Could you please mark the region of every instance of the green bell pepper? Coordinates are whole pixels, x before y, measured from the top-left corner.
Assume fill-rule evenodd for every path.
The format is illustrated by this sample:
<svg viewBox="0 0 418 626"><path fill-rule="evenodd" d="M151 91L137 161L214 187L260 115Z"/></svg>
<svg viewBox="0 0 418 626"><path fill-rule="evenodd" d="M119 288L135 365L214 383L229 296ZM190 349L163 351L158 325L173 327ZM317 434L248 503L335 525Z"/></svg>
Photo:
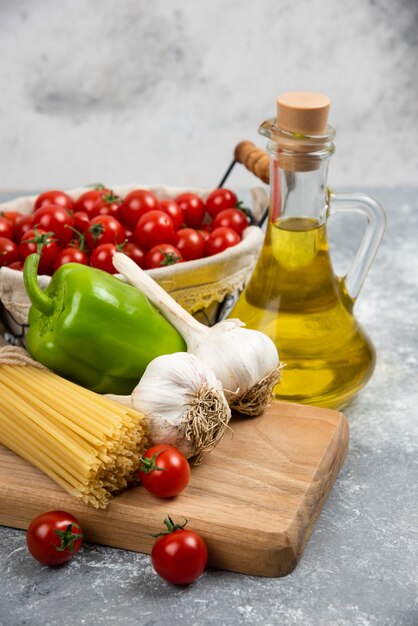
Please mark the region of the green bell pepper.
<svg viewBox="0 0 418 626"><path fill-rule="evenodd" d="M39 286L37 275L40 255L35 253L28 256L25 262L23 274L26 289L32 304L29 313L29 328L26 338L27 347L33 358L58 374L98 393L129 394L137 384L149 363L158 356L186 350L186 344L182 337L140 291L104 271L74 263L65 264L54 273L48 286L43 291Z"/></svg>

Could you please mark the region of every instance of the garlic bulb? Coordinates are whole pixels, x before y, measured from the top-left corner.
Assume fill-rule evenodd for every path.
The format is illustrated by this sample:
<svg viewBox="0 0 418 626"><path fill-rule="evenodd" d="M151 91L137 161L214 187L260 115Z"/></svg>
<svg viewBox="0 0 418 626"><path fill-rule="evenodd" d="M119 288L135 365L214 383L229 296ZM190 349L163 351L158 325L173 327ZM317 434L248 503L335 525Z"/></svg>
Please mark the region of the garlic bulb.
<svg viewBox="0 0 418 626"><path fill-rule="evenodd" d="M243 328L244 324L238 319L228 319L215 324L207 335L194 349L194 353L205 363L211 367L217 376L222 382L227 399L236 410L249 414L255 409L255 414L259 414L260 393L264 397L267 384L267 396L271 395L272 384L277 384L277 377L276 373L279 363L277 348L270 338L265 334L255 330ZM247 394L252 394L252 400ZM267 407L263 406L262 411Z"/></svg>
<svg viewBox="0 0 418 626"><path fill-rule="evenodd" d="M277 349L273 341L266 335L259 331L243 328L243 323L238 320L224 320L210 328L200 323L188 313L145 272L124 254L118 252L113 255L113 263L118 272L123 275L130 284L139 288L181 334L186 342L188 352L196 355L213 370L216 377L220 380L230 406L239 412L253 416L261 414L271 402L273 388L279 382L281 374L281 366Z"/></svg>
<svg viewBox="0 0 418 626"><path fill-rule="evenodd" d="M141 379L130 396L108 396L124 404L128 404L145 415L150 440L153 446L160 443L176 446L187 458L195 457L195 464L199 463L203 458L222 438L230 418L231 412L219 381L211 369L191 353L174 353L155 358L147 367Z"/></svg>

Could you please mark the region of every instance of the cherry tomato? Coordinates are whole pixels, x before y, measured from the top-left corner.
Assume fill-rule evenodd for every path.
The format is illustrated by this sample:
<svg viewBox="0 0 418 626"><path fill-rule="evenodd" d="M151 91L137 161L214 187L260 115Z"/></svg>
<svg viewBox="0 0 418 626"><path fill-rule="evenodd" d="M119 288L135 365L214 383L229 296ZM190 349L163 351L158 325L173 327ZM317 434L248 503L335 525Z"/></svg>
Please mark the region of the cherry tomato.
<svg viewBox="0 0 418 626"><path fill-rule="evenodd" d="M33 557L45 565L56 565L61 564L73 558L80 548L83 541L83 532L79 523L73 515L64 511L54 510L42 514L33 519L30 524L27 531L26 538L28 548Z"/></svg>
<svg viewBox="0 0 418 626"><path fill-rule="evenodd" d="M204 571L206 567L208 555L206 545L202 537L197 533L191 530L185 529L186 523L182 525L175 524L169 516L164 522L167 527L168 532L158 537L151 551L151 558L153 566L158 575L170 583L177 585L183 585L191 583L199 577Z"/></svg>
<svg viewBox="0 0 418 626"><path fill-rule="evenodd" d="M34 211L44 206L53 205L57 205L62 207L68 210L73 210L73 200L67 194L62 191L58 190L49 190L39 195L35 201L34 206Z"/></svg>
<svg viewBox="0 0 418 626"><path fill-rule="evenodd" d="M170 445L155 445L146 451L141 460L141 465L138 471L138 476L146 489L152 494L160 498L170 498L176 496L186 488L190 479L190 467L186 458L177 448Z"/></svg>
<svg viewBox="0 0 418 626"><path fill-rule="evenodd" d="M175 231L173 222L170 216L159 210L153 210L146 213L139 219L134 232L136 240L142 249L148 250L160 243L171 243L175 238Z"/></svg>
<svg viewBox="0 0 418 626"><path fill-rule="evenodd" d="M203 237L203 238L205 242L209 239L210 233L211 232L209 229L207 230L200 229L196 231Z"/></svg>
<svg viewBox="0 0 418 626"><path fill-rule="evenodd" d="M162 200L160 203L160 207L162 211L163 211L169 215L173 221L174 227L177 232L182 226L184 221L184 217L182 209L179 206L174 200Z"/></svg>
<svg viewBox="0 0 418 626"><path fill-rule="evenodd" d="M9 239L13 239L13 235L14 229L13 225L9 220L4 217L0 217L0 237L8 238Z"/></svg>
<svg viewBox="0 0 418 626"><path fill-rule="evenodd" d="M87 212L81 211L76 211L73 215L73 225L75 229L82 233L86 232L88 230L90 219Z"/></svg>
<svg viewBox="0 0 418 626"><path fill-rule="evenodd" d="M241 238L243 231L249 226L249 221L247 217L244 212L238 209L231 208L220 211L216 216L213 221L213 229L221 227L225 227L232 228Z"/></svg>
<svg viewBox="0 0 418 626"><path fill-rule="evenodd" d="M200 258L204 255L205 244L205 240L201 233L191 228L185 228L178 231L176 241L176 246L185 261L194 260Z"/></svg>
<svg viewBox="0 0 418 626"><path fill-rule="evenodd" d="M117 272L116 268L113 265L113 256L118 249L117 246L111 243L103 243L105 244L98 245L93 251L90 258L90 265L95 268L100 269L112 274L116 274Z"/></svg>
<svg viewBox="0 0 418 626"><path fill-rule="evenodd" d="M134 228L142 216L149 211L155 210L159 210L159 203L156 197L149 191L142 189L137 189L129 193L125 198L121 208L123 220L126 224Z"/></svg>
<svg viewBox="0 0 418 626"><path fill-rule="evenodd" d="M205 243L205 252L206 256L210 256L218 253L223 251L228 248L237 245L240 241L240 237L235 231L230 228L222 227L217 228L210 233L209 239Z"/></svg>
<svg viewBox="0 0 418 626"><path fill-rule="evenodd" d="M114 192L106 193L102 192L101 196L97 199L92 208L90 214L93 217L100 215L111 215L119 220L122 218L121 207L123 202L122 198L112 193Z"/></svg>
<svg viewBox="0 0 418 626"><path fill-rule="evenodd" d="M168 266L179 263L183 261L181 254L177 248L170 244L166 244L162 243L155 246L148 251L145 258L145 269L151 269Z"/></svg>
<svg viewBox="0 0 418 626"><path fill-rule="evenodd" d="M134 243L128 241L123 248L123 252L134 261L137 265L143 269L145 268L145 254L143 250L139 246Z"/></svg>
<svg viewBox="0 0 418 626"><path fill-rule="evenodd" d="M9 264L8 266L10 269L14 269L19 271L23 271L24 263L23 261L19 260L18 260ZM0 266L1 264L1 257L0 259Z"/></svg>
<svg viewBox="0 0 418 626"><path fill-rule="evenodd" d="M87 246L91 249L102 244L106 243L121 244L125 239L125 234L124 229L120 222L113 217L108 215L104 215L102 216L97 216L91 219L89 227L86 233L86 240Z"/></svg>
<svg viewBox="0 0 418 626"><path fill-rule="evenodd" d="M90 213L97 200L104 194L112 193L111 191L104 186L100 184L93 189L91 189L85 192L75 201L73 209L76 212L80 211L88 214L90 219L94 216Z"/></svg>
<svg viewBox="0 0 418 626"><path fill-rule="evenodd" d="M73 227L73 219L66 209L57 205L51 205L45 205L34 212L34 222L35 226L39 226L47 232L52 231L61 245L67 245L73 236L73 232L70 227Z"/></svg>
<svg viewBox="0 0 418 626"><path fill-rule="evenodd" d="M205 231L204 232L208 233L212 232L213 228L213 223L212 221L207 223L202 223L199 228L199 232Z"/></svg>
<svg viewBox="0 0 418 626"><path fill-rule="evenodd" d="M13 263L18 261L20 256L18 245L9 238L4 237L0 236L0 267L9 266Z"/></svg>
<svg viewBox="0 0 418 626"><path fill-rule="evenodd" d="M39 273L41 274L52 275L54 263L59 250L59 247L53 233L49 232L49 233L43 229L34 227L35 228L26 232L22 238L19 246L20 256L24 259L31 254L38 251L38 243L42 243L43 245L40 257L39 268Z"/></svg>
<svg viewBox="0 0 418 626"><path fill-rule="evenodd" d="M134 233L129 227L125 227L125 238L128 242L135 243L135 238Z"/></svg>
<svg viewBox="0 0 418 626"><path fill-rule="evenodd" d="M23 236L27 231L32 229L34 224L33 218L33 214L29 215L24 215L16 220L14 230L14 240L19 244Z"/></svg>
<svg viewBox="0 0 418 626"><path fill-rule="evenodd" d="M23 214L19 212L15 211L0 211L0 216L5 218L6 219L14 226L17 220L21 217L23 217Z"/></svg>
<svg viewBox="0 0 418 626"><path fill-rule="evenodd" d="M176 197L175 201L179 206L183 212L184 218L184 223L189 227L194 228L198 228L202 222L205 214L205 205L202 199L194 193L183 193Z"/></svg>
<svg viewBox="0 0 418 626"><path fill-rule="evenodd" d="M229 208L233 208L237 206L238 199L235 193L228 189L224 188L217 188L209 194L206 200L206 209L209 215L214 219L219 212Z"/></svg>
<svg viewBox="0 0 418 626"><path fill-rule="evenodd" d="M54 270L55 272L58 268L67 263L77 263L85 265L89 265L89 258L87 254L79 248L77 247L68 246L60 250L57 255L54 264Z"/></svg>

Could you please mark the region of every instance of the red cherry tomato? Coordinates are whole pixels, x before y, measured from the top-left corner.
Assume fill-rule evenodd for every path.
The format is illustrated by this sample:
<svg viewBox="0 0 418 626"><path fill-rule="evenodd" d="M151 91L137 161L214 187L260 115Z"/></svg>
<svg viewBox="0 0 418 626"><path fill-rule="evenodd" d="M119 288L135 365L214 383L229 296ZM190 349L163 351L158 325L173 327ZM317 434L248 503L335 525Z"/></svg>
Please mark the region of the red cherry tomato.
<svg viewBox="0 0 418 626"><path fill-rule="evenodd" d="M179 206L183 212L184 222L188 227L194 228L198 228L202 222L205 214L205 205L202 199L194 193L183 193L176 197L175 201Z"/></svg>
<svg viewBox="0 0 418 626"><path fill-rule="evenodd" d="M155 570L160 576L171 584L180 585L189 584L198 578L204 571L206 567L208 555L206 545L202 537L197 533L191 530L185 529L186 524L180 525L175 524L170 517L164 521L169 532L158 537L152 549L151 556L153 566Z"/></svg>
<svg viewBox="0 0 418 626"><path fill-rule="evenodd" d="M44 206L53 205L57 205L62 207L68 210L73 210L73 206L74 204L72 198L62 191L58 190L49 190L39 195L35 201L34 206L34 211Z"/></svg>
<svg viewBox="0 0 418 626"><path fill-rule="evenodd" d="M39 228L27 231L22 238L19 246L20 256L24 259L31 254L37 251L38 243L44 244L42 248L38 270L40 274L52 275L54 263L59 250L59 247L53 233L49 233L43 229Z"/></svg>
<svg viewBox="0 0 418 626"><path fill-rule="evenodd" d="M148 250L160 243L171 243L175 238L175 231L173 222L170 216L159 210L153 210L146 213L139 219L134 232L136 240L142 249Z"/></svg>
<svg viewBox="0 0 418 626"><path fill-rule="evenodd" d="M170 445L155 445L146 451L141 460L141 465L138 471L138 476L141 482L150 493L160 498L170 498L176 496L186 488L190 479L190 467L186 458L177 448Z"/></svg>
<svg viewBox="0 0 418 626"><path fill-rule="evenodd" d="M86 232L88 230L90 219L87 212L82 211L78 211L73 214L73 225L75 229L82 233Z"/></svg>
<svg viewBox="0 0 418 626"><path fill-rule="evenodd" d="M14 238L15 242L19 244L23 236L27 231L32 229L34 224L33 218L33 214L25 215L17 219L15 223L14 232Z"/></svg>
<svg viewBox="0 0 418 626"><path fill-rule="evenodd" d="M56 257L54 264L54 272L63 265L69 263L77 263L85 265L89 265L89 258L87 254L79 248L69 246L59 251Z"/></svg>
<svg viewBox="0 0 418 626"><path fill-rule="evenodd" d="M175 243L184 260L188 261L200 258L204 255L205 245L205 240L201 233L191 228L185 228L178 231Z"/></svg>
<svg viewBox="0 0 418 626"><path fill-rule="evenodd" d="M97 200L104 194L112 193L111 191L102 185L98 185L93 189L91 189L85 192L75 201L73 209L76 212L80 211L88 214L90 219L94 216L90 213Z"/></svg>
<svg viewBox="0 0 418 626"><path fill-rule="evenodd" d="M229 208L235 208L238 202L238 199L235 193L228 189L224 188L217 188L210 193L206 200L206 209L209 215L214 219L219 212Z"/></svg>
<svg viewBox="0 0 418 626"><path fill-rule="evenodd" d="M9 238L4 237L0 236L0 267L7 266L18 261L20 256L19 249L16 243Z"/></svg>
<svg viewBox="0 0 418 626"><path fill-rule="evenodd" d="M203 237L203 238L205 242L209 239L210 233L211 232L209 229L207 230L200 229L196 231Z"/></svg>
<svg viewBox="0 0 418 626"><path fill-rule="evenodd" d="M23 217L23 214L19 212L15 211L0 211L0 216L5 218L6 219L14 226L17 220L21 217Z"/></svg>
<svg viewBox="0 0 418 626"><path fill-rule="evenodd" d="M145 268L145 254L143 250L139 246L134 243L128 241L123 248L123 252L134 261L137 265L143 269Z"/></svg>
<svg viewBox="0 0 418 626"><path fill-rule="evenodd" d="M121 209L123 201L119 196L117 196L111 192L106 194L102 192L101 196L97 199L92 208L90 214L93 217L100 215L110 215L114 217L120 221L122 217Z"/></svg>
<svg viewBox="0 0 418 626"><path fill-rule="evenodd" d="M0 237L8 238L9 239L13 239L14 228L12 223L7 219L4 217L0 216Z"/></svg>
<svg viewBox="0 0 418 626"><path fill-rule="evenodd" d="M244 212L238 209L230 208L219 212L216 216L213 221L213 229L217 228L222 227L232 228L242 238L243 231L249 226L249 221L247 217Z"/></svg>
<svg viewBox="0 0 418 626"><path fill-rule="evenodd" d="M24 263L23 261L19 260L18 260L9 264L8 266L10 269L14 269L19 271L23 271ZM0 266L1 264L1 258L0 260Z"/></svg>
<svg viewBox="0 0 418 626"><path fill-rule="evenodd" d="M145 258L145 269L153 269L167 266L179 263L183 261L181 254L177 248L170 244L166 244L162 243L155 246L148 251Z"/></svg>
<svg viewBox="0 0 418 626"><path fill-rule="evenodd" d="M79 523L73 515L63 511L55 510L44 513L33 519L28 528L26 538L28 548L33 557L45 565L56 565L61 564L73 558L80 548L83 541L83 532Z"/></svg>
<svg viewBox="0 0 418 626"><path fill-rule="evenodd" d="M89 227L86 233L86 244L91 249L104 243L121 244L125 239L125 234L124 229L120 222L113 217L108 215L106 215L93 217L90 221Z"/></svg>
<svg viewBox="0 0 418 626"><path fill-rule="evenodd" d="M204 231L204 232L208 233L212 232L213 228L213 222L211 221L212 222L200 224L199 231L200 232Z"/></svg>
<svg viewBox="0 0 418 626"><path fill-rule="evenodd" d="M240 241L240 237L235 231L230 228L221 227L217 228L210 233L209 239L205 243L205 252L206 256L210 256L218 253L223 251L228 248L237 245Z"/></svg>
<svg viewBox="0 0 418 626"><path fill-rule="evenodd" d="M174 227L177 232L182 226L184 221L184 217L182 209L179 206L174 200L162 200L160 203L160 207L162 211L163 211L169 215L173 221Z"/></svg>
<svg viewBox="0 0 418 626"><path fill-rule="evenodd" d="M135 243L135 238L134 233L129 227L125 227L125 238L128 242Z"/></svg>
<svg viewBox="0 0 418 626"><path fill-rule="evenodd" d="M142 216L149 211L155 210L159 210L159 203L156 197L149 191L142 189L137 189L129 193L125 198L121 208L121 212L125 223L131 227L134 228Z"/></svg>
<svg viewBox="0 0 418 626"><path fill-rule="evenodd" d="M113 265L113 256L118 249L117 246L111 243L105 243L96 247L93 251L90 258L90 265L95 268L100 269L112 274L116 274L117 272L116 268Z"/></svg>
<svg viewBox="0 0 418 626"><path fill-rule="evenodd" d="M35 211L34 216L34 225L39 226L47 232L52 231L61 245L67 245L73 236L73 232L71 228L73 227L73 219L66 209L57 205L51 205L46 205Z"/></svg>

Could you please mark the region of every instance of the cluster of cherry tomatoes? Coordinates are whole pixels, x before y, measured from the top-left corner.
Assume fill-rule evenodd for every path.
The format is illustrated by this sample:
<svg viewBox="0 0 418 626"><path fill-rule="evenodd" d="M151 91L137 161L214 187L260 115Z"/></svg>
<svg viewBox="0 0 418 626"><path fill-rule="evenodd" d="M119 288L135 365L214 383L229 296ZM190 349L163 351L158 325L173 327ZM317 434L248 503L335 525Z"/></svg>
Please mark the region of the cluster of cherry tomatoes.
<svg viewBox="0 0 418 626"><path fill-rule="evenodd" d="M115 273L112 258L116 250L121 250L144 269L156 268L213 255L239 243L243 232L250 222L247 211L241 208L235 193L225 188L218 188L211 192L205 202L195 193L182 193L175 198L159 201L152 192L142 189L133 190L123 199L101 184L83 193L75 202L66 192L55 190L46 191L37 197L31 215L26 215L13 211L0 212L0 266L21 270L26 257L42 247L39 269L40 274L52 275L61 265L70 262L80 263Z"/></svg>
<svg viewBox="0 0 418 626"><path fill-rule="evenodd" d="M206 545L202 537L191 529L185 528L187 520L178 525L168 516L164 521L166 531L155 534L156 540L151 551L151 558L154 569L163 578L173 584L182 585L191 583L201 575L206 567L208 555ZM44 513L33 519L28 528L26 537L28 549L34 558L46 565L59 565L73 558L80 549L84 539L82 527L73 515L65 511L56 510ZM169 445L157 445L150 448L141 459L141 466L137 472L139 480L150 493L159 498L171 498L178 495L187 487L190 477L190 465L179 449Z"/></svg>

